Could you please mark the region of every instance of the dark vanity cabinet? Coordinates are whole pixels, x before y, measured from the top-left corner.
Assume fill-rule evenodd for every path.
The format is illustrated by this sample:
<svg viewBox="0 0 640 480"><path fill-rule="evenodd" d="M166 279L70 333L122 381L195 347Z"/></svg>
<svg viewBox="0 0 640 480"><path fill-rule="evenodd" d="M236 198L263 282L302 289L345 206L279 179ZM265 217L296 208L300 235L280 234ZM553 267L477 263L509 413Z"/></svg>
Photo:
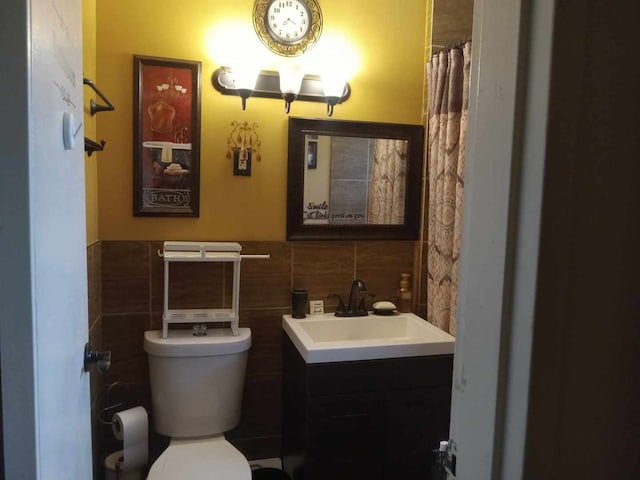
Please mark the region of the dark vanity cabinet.
<svg viewBox="0 0 640 480"><path fill-rule="evenodd" d="M306 364L287 335L284 335L283 409L283 467L294 480L369 480L430 479L432 451L437 448L440 440L448 438L453 356L448 355L330 363Z"/></svg>

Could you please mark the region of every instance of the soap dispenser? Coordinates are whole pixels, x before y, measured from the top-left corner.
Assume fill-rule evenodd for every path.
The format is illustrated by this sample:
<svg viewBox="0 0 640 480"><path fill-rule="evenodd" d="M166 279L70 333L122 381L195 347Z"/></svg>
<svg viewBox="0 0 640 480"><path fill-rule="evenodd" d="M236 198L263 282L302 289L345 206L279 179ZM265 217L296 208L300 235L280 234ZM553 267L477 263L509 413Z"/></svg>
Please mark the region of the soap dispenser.
<svg viewBox="0 0 640 480"><path fill-rule="evenodd" d="M400 273L400 287L398 296L399 298L399 303L398 308L399 312L403 312L407 313L412 311L412 294L410 284L410 273Z"/></svg>

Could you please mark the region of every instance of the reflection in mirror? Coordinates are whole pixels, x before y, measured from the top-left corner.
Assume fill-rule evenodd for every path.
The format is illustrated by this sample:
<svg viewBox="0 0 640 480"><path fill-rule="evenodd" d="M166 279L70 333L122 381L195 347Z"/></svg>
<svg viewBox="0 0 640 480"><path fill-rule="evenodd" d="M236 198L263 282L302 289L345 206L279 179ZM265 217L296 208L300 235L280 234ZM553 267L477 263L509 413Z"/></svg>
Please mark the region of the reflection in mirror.
<svg viewBox="0 0 640 480"><path fill-rule="evenodd" d="M347 224L358 225L374 224L399 225L404 224L407 154L408 140L395 139L317 135L305 135L305 150L306 166L304 176L303 223L307 225L343 225Z"/></svg>
<svg viewBox="0 0 640 480"><path fill-rule="evenodd" d="M287 236L290 240L309 239L416 239L419 231L423 143L424 128L418 125L289 118L289 150Z"/></svg>

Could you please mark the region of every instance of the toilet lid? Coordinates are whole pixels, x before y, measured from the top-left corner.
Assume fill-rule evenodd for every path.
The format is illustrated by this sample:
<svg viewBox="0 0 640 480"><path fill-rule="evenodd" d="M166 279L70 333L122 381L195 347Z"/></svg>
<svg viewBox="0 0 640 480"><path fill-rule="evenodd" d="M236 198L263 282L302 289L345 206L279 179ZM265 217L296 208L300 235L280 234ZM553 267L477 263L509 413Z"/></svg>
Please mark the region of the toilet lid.
<svg viewBox="0 0 640 480"><path fill-rule="evenodd" d="M235 447L225 440L224 436L221 435L213 438L181 440L177 439L172 440L170 445L152 465L147 480L251 480L251 471L248 461Z"/></svg>

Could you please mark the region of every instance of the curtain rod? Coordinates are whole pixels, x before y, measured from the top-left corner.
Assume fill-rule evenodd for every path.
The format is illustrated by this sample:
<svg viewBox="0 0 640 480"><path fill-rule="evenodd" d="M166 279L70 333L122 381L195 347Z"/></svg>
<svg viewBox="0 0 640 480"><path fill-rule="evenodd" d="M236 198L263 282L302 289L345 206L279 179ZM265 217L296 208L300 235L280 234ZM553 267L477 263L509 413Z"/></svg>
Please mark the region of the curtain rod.
<svg viewBox="0 0 640 480"><path fill-rule="evenodd" d="M469 38L460 41L453 44L445 45L441 45L435 44L431 45L432 51L432 56L442 51L453 50L451 49L461 48L468 43L473 39Z"/></svg>

